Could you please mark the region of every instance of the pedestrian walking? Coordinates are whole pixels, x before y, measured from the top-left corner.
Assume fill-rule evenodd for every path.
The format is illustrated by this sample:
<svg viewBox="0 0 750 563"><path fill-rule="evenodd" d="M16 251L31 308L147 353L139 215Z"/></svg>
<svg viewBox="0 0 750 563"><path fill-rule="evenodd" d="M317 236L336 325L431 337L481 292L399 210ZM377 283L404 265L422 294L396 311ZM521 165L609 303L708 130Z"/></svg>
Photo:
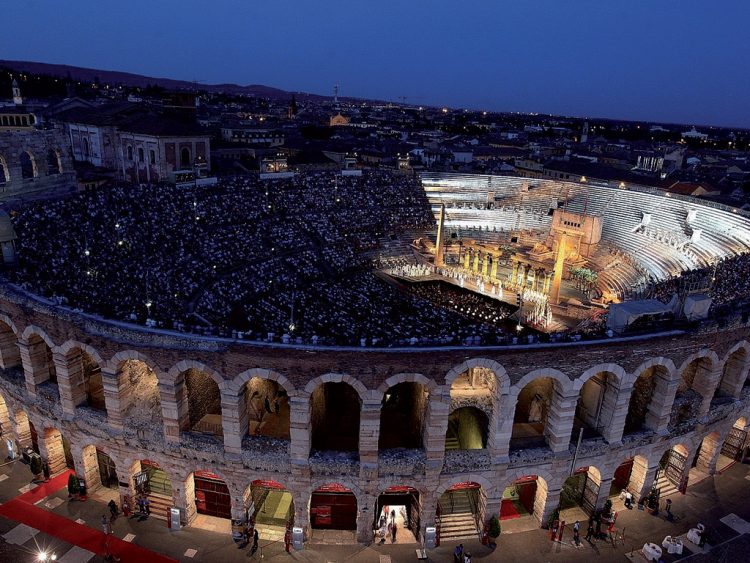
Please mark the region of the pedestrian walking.
<svg viewBox="0 0 750 563"><path fill-rule="evenodd" d="M253 533L253 544L252 549L254 553L258 548L259 542L259 534L257 528L254 528Z"/></svg>
<svg viewBox="0 0 750 563"><path fill-rule="evenodd" d="M666 503L666 507L665 509L667 516L666 515L667 520L672 521L673 519L673 515L671 510L672 504L672 500L667 498Z"/></svg>
<svg viewBox="0 0 750 563"><path fill-rule="evenodd" d="M111 515L111 520L112 520L116 519L118 511L117 505L116 504L114 500L110 500L108 504L108 507L110 511Z"/></svg>
<svg viewBox="0 0 750 563"><path fill-rule="evenodd" d="M461 563L464 558L463 549L463 544L459 544L454 550L454 563Z"/></svg>
<svg viewBox="0 0 750 563"><path fill-rule="evenodd" d="M110 534L112 533L112 529L110 520L105 516L107 515L102 515L101 522L103 534Z"/></svg>
<svg viewBox="0 0 750 563"><path fill-rule="evenodd" d="M591 542L594 532L593 520L592 522L591 518L588 523L587 532L586 536L585 537L586 541Z"/></svg>
<svg viewBox="0 0 750 563"><path fill-rule="evenodd" d="M574 543L576 547L580 547L580 523L581 522L577 521L574 523L573 530L573 537Z"/></svg>
<svg viewBox="0 0 750 563"><path fill-rule="evenodd" d="M391 530L392 540L391 538L392 543L395 543L396 542L397 532L397 526L395 522L393 522Z"/></svg>

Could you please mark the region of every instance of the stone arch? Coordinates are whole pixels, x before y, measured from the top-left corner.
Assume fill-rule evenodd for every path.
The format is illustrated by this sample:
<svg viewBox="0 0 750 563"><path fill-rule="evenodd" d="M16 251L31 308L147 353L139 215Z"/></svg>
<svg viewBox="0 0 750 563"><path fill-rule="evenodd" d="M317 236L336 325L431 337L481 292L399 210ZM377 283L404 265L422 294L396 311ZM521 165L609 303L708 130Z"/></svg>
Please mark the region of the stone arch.
<svg viewBox="0 0 750 563"><path fill-rule="evenodd" d="M82 139L82 153L84 160L88 160L90 156L90 146L88 138L84 136Z"/></svg>
<svg viewBox="0 0 750 563"><path fill-rule="evenodd" d="M29 325L23 332L19 341L20 354L26 380L28 392L35 394L39 385L49 381L57 386L57 373L55 363L53 359L54 343L44 330L34 325Z"/></svg>
<svg viewBox="0 0 750 563"><path fill-rule="evenodd" d="M360 382L351 376L340 374L327 374L312 381L305 387L305 394L309 393L311 450L358 451L360 442L360 430L362 415L362 407L366 399L367 390Z"/></svg>
<svg viewBox="0 0 750 563"><path fill-rule="evenodd" d="M61 402L64 410L71 413L78 407L87 407L102 411L106 410L102 367L104 362L97 350L90 346L73 340L69 340L55 350L55 361L60 387Z"/></svg>
<svg viewBox="0 0 750 563"><path fill-rule="evenodd" d="M716 469L716 464L724 439L724 435L717 431L712 431L704 436L700 441L693 461L693 465L702 471L709 474L713 474Z"/></svg>
<svg viewBox="0 0 750 563"><path fill-rule="evenodd" d="M187 523L191 523L198 513L203 513L227 519L231 518L235 502L242 499L242 489L234 483L220 470L213 468L206 470L193 468L180 480L176 492L180 497L180 502L184 504L183 508ZM215 484L210 492L202 492L196 488L196 479L202 482L204 480ZM204 497L205 501L201 502L200 496ZM218 477L218 481L214 481L214 476ZM210 494L213 499L207 499ZM180 496L180 488L183 490Z"/></svg>
<svg viewBox="0 0 750 563"><path fill-rule="evenodd" d="M181 360L170 369L167 375L165 383L174 385L175 398L178 406L178 426L181 431L192 432L205 436L211 436L223 442L222 393L226 383L219 373L200 362L189 360Z"/></svg>
<svg viewBox="0 0 750 563"><path fill-rule="evenodd" d="M670 430L674 430L683 425L689 424L707 412L710 402L713 397L717 382L715 378L716 368L719 364L719 360L715 352L708 350L703 350L693 354L683 362L679 370L680 375L671 412L669 423Z"/></svg>
<svg viewBox="0 0 750 563"><path fill-rule="evenodd" d="M448 418L448 426L446 432L445 450L451 450L484 449L488 447L490 428L490 418L485 411L475 406L462 406L452 411Z"/></svg>
<svg viewBox="0 0 750 563"><path fill-rule="evenodd" d="M22 179L32 179L38 177L38 172L36 160L33 154L28 150L23 150L19 155L19 159Z"/></svg>
<svg viewBox="0 0 750 563"><path fill-rule="evenodd" d="M110 423L118 428L125 425L134 426L140 431L145 428L162 428L163 422L159 384L164 375L158 365L147 356L135 350L127 350L116 353L108 362L105 371L109 378L114 377L116 385L116 395L109 394L108 399L108 415Z"/></svg>
<svg viewBox="0 0 750 563"><path fill-rule="evenodd" d="M148 356L136 350L128 349L116 353L106 364L107 369L111 372L116 372L122 362L129 360L135 360L143 362L157 374L163 373L159 365Z"/></svg>
<svg viewBox="0 0 750 563"><path fill-rule="evenodd" d="M63 171L59 150L54 148L50 148L47 152L47 175L57 175L62 173Z"/></svg>
<svg viewBox="0 0 750 563"><path fill-rule="evenodd" d="M726 353L721 363L722 367L722 371L720 379L714 393L715 398L720 397L722 395L734 398L738 398L750 372L750 344L743 340L737 344Z"/></svg>
<svg viewBox="0 0 750 563"><path fill-rule="evenodd" d="M364 502L366 496L364 492L354 481L345 478L343 479L336 476L321 476L313 480L312 480L307 492L308 497L314 492L326 484L335 483L340 484L351 490L357 499L358 503Z"/></svg>
<svg viewBox="0 0 750 563"><path fill-rule="evenodd" d="M0 367L6 369L17 366L21 364L21 360L17 337L17 328L11 319L6 315L0 313Z"/></svg>
<svg viewBox="0 0 750 563"><path fill-rule="evenodd" d="M473 482L479 484L487 495L492 496L495 492L495 487L490 480L479 474L473 473L460 478L454 477L445 477L441 479L435 491L435 497L438 498L450 488L455 485L464 482Z"/></svg>
<svg viewBox="0 0 750 563"><path fill-rule="evenodd" d="M483 368L492 371L495 376L497 383L497 389L500 394L508 394L511 384L510 379L504 367L494 360L483 358L476 358L467 360L458 365L453 367L445 376L445 384L447 388L450 388L456 378L471 368Z"/></svg>
<svg viewBox="0 0 750 563"><path fill-rule="evenodd" d="M589 438L601 436L608 442L619 441L621 432L620 392L627 383L628 377L624 369L617 365L609 363L597 365L587 370L573 382L572 388L578 394L573 427L573 437L580 428L584 430L583 438Z"/></svg>
<svg viewBox="0 0 750 563"><path fill-rule="evenodd" d="M191 369L201 371L207 375L216 383L221 391L225 388L227 381L222 377L220 373L203 363L192 360L181 360L167 371L167 382L175 382L179 376Z"/></svg>
<svg viewBox="0 0 750 563"><path fill-rule="evenodd" d="M380 385L376 392L380 399L378 450L397 448L419 449L424 448L427 442L427 422L429 401L436 386L435 382L420 374L412 373L402 373L390 377Z"/></svg>
<svg viewBox="0 0 750 563"><path fill-rule="evenodd" d="M12 420L14 428L15 436L16 440L20 447L19 449L22 450L28 447L35 449L37 449L36 442L31 421L27 412L20 408L16 408L13 414Z"/></svg>
<svg viewBox="0 0 750 563"><path fill-rule="evenodd" d="M249 482L242 493L243 509L248 512L248 516L254 519L257 524L281 527L288 525L290 518L294 518L296 511L294 494L287 484L278 481L274 478L267 479L260 477ZM282 513L279 509L282 505L287 507L286 513ZM270 504L274 508L266 511L266 503ZM249 512L250 507L254 508L254 512Z"/></svg>
<svg viewBox="0 0 750 563"><path fill-rule="evenodd" d="M367 387L356 378L348 374L336 373L327 373L310 380L304 388L304 393L310 396L317 387L324 383L346 383L353 388L354 388L362 402L368 398L369 394Z"/></svg>
<svg viewBox="0 0 750 563"><path fill-rule="evenodd" d="M186 169L192 167L191 154L191 150L187 147L182 147L180 150L180 169Z"/></svg>
<svg viewBox="0 0 750 563"><path fill-rule="evenodd" d="M603 498L600 491L602 483L602 471L595 465L577 467L569 477L562 484L560 495L560 505L561 509L571 508L575 506L580 506L591 516L598 508L599 498Z"/></svg>
<svg viewBox="0 0 750 563"><path fill-rule="evenodd" d="M236 404L239 421L238 433L240 437L249 436L263 436L277 439L290 440L291 420L290 398L296 394L294 386L283 374L267 369L253 368L244 371L228 382L226 387L227 395L231 397L232 405Z"/></svg>
<svg viewBox="0 0 750 563"><path fill-rule="evenodd" d="M563 428L566 420L571 420L568 424L572 423L572 418L567 418L567 411L575 408L575 404L569 398L572 394L572 383L566 375L556 369L542 368L528 373L510 388L509 402L513 410L510 444L510 450L520 450L528 448L549 447L554 451L563 447L567 448L571 427Z"/></svg>
<svg viewBox="0 0 750 563"><path fill-rule="evenodd" d="M42 339L48 347L53 351L56 347L53 340L48 335L45 330L35 325L28 325L24 330L21 335L20 339L26 343L31 337L35 335Z"/></svg>
<svg viewBox="0 0 750 563"><path fill-rule="evenodd" d="M624 434L627 435L639 432L645 429L656 432L666 428L671 407L670 383L678 377L678 372L673 362L669 358L657 357L649 360L641 364L634 370L629 378L632 382L632 389L625 421Z"/></svg>
<svg viewBox="0 0 750 563"><path fill-rule="evenodd" d="M43 439L42 441L45 458L48 464L50 476L56 475L69 468L73 469L74 465L69 443L59 428L44 425L43 430Z"/></svg>

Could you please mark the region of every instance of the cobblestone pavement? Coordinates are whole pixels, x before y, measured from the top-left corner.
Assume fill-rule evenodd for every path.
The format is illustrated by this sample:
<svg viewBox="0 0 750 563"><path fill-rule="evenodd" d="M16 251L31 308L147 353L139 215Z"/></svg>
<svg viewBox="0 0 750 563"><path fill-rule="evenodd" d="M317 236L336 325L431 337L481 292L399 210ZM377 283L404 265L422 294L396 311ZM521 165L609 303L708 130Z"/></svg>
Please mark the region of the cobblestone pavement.
<svg viewBox="0 0 750 563"><path fill-rule="evenodd" d="M721 560L744 561L750 548L750 536L745 530L750 528L750 505L747 501L750 482L750 465L736 464L723 472L691 485L686 495L673 494L673 511L680 520L674 522L636 510L624 510L616 500L615 507L620 508L617 522L618 530L624 532L625 542L614 546L609 542L584 543L580 549L573 546L571 532L567 532L561 543L551 542L545 529L501 534L495 552L482 545L477 539L463 542L475 561L577 562L582 561L645 561L637 552L647 540L660 544L666 535L680 536L700 521L709 529L709 542L715 546L709 554L697 554L697 547L685 544L696 553L682 559L696 563ZM118 537L184 562L198 561L227 563L254 560L274 561L329 562L397 563L417 560L414 545L361 546L357 545L316 545L308 543L302 551L286 554L281 543L261 540L262 549L250 558L248 548L241 548L226 535L193 528L173 532L168 530L164 521L152 518L144 521L120 517L114 523L113 532ZM0 561L34 561L39 550L54 552L62 563L96 563L102 559L52 537L0 517ZM98 527L102 514L106 513L106 495L93 495L85 502L69 501L64 489L40 502L37 506L74 520L81 520L93 527ZM27 466L17 462L0 466L0 502L6 502L19 494L19 489L28 486L31 476ZM428 552L428 561L450 562L455 541ZM673 556L665 556L665 561L675 560Z"/></svg>

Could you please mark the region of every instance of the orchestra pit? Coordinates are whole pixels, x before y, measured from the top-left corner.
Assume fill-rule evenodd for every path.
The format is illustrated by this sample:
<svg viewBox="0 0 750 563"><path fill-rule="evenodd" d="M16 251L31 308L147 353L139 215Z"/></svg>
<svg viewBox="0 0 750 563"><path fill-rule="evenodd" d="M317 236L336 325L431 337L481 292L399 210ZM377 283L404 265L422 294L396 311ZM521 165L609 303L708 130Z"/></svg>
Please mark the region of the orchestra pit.
<svg viewBox="0 0 750 563"><path fill-rule="evenodd" d="M0 220L5 266L0 294L0 427L7 456L40 455L53 474L72 468L89 486L123 502L145 494L156 518L176 507L183 526L210 526L230 534L250 522L264 538L283 540L287 532L315 542L373 542L395 520L401 542L445 542L480 536L493 515L502 521L504 534L544 526L558 509L573 519L587 516L627 489L639 501L655 486L663 494L680 491L748 455L750 332L748 325L750 218L740 210L641 187L505 177L366 172L357 177L327 172L301 172L288 179L224 178L215 186L114 186L11 209Z"/></svg>

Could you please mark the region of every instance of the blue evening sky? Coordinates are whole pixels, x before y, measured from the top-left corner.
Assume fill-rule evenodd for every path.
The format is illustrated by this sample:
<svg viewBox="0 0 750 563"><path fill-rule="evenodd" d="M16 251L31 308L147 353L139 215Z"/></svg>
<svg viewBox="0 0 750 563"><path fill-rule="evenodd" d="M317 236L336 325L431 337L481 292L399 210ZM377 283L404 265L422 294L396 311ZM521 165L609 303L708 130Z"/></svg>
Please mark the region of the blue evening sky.
<svg viewBox="0 0 750 563"><path fill-rule="evenodd" d="M258 83L285 89L329 94L337 82L343 95L393 100L405 95L407 103L499 110L750 127L750 3L745 0L383 0L379 1L273 0L130 0L121 3L108 0L26 0L6 3L1 14L0 58L59 63L206 82Z"/></svg>

